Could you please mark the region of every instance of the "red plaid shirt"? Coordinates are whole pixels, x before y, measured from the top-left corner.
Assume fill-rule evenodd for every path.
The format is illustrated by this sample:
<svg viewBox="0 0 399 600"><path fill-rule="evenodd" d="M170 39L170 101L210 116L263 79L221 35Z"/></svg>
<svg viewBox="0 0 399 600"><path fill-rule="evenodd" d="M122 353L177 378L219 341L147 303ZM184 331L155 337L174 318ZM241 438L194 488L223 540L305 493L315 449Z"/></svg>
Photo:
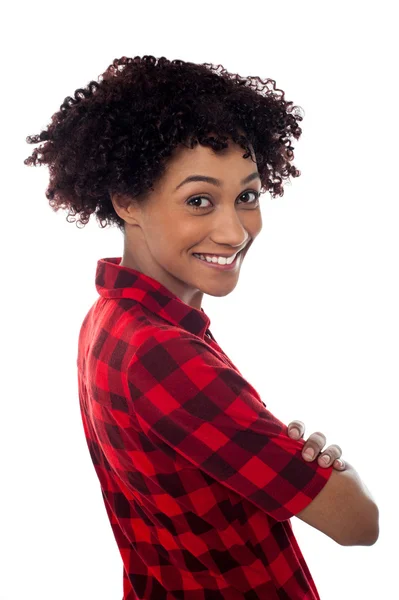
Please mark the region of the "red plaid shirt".
<svg viewBox="0 0 399 600"><path fill-rule="evenodd" d="M189 306L155 280L135 270L119 266L122 258L106 258L98 261L95 284L100 296L85 317L80 330L77 362L80 406L84 430L91 458L100 483L104 503L123 563L123 600L229 600L320 599L315 585L293 533L290 518L302 510L319 494L331 475L333 468L321 468L316 461L308 463L300 456L305 441L288 438L286 426L267 410L259 395L222 350L209 330L210 320L203 311Z"/></svg>

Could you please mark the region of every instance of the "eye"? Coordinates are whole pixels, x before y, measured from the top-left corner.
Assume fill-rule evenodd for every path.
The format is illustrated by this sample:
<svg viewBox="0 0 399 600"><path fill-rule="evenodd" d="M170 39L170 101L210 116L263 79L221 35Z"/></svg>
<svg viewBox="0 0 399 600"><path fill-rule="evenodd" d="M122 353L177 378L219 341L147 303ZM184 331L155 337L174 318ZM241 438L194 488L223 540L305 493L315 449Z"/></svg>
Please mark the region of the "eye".
<svg viewBox="0 0 399 600"><path fill-rule="evenodd" d="M186 204L190 206L196 210L204 210L210 207L207 206L194 206L189 203L203 199L208 200L210 201L208 197L204 196L197 196L187 200ZM259 205L259 200L260 194L261 193L254 190L250 190L246 192L244 192L241 196L241 198L249 194L253 194L255 197L254 201L250 203L248 202L243 202L246 204L252 204L256 207L255 208Z"/></svg>

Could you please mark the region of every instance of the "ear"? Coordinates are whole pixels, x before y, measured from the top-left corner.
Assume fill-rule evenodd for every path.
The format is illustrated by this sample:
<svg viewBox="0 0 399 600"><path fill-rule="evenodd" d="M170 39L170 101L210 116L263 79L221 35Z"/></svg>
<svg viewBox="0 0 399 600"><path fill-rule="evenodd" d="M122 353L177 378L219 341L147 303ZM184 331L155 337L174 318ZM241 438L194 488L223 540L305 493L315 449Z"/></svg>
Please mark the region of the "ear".
<svg viewBox="0 0 399 600"><path fill-rule="evenodd" d="M110 196L113 207L118 216L124 220L127 224L132 225L138 224L139 204L135 202L132 198L126 195L117 193L110 193Z"/></svg>

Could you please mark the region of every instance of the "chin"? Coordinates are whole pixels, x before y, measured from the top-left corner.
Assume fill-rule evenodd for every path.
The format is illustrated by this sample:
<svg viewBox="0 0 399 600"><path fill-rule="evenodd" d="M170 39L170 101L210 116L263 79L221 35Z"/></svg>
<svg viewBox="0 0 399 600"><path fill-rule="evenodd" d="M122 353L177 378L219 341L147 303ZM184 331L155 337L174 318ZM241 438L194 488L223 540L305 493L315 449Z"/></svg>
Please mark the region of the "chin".
<svg viewBox="0 0 399 600"><path fill-rule="evenodd" d="M226 285L220 285L220 289L217 289L218 286L215 285L211 286L204 286L198 289L205 294L215 297L224 297L230 294L235 288L239 280L236 280L234 284Z"/></svg>

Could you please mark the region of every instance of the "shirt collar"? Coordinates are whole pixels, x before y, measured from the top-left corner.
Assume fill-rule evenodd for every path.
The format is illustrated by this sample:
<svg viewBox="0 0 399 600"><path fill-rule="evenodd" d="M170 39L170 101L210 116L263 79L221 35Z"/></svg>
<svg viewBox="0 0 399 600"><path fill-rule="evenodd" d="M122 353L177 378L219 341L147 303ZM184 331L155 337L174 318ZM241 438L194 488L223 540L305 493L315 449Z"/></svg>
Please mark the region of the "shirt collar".
<svg viewBox="0 0 399 600"><path fill-rule="evenodd" d="M189 332L203 338L206 333L213 337L209 330L210 324L210 319L205 313L202 308L199 310L185 303L179 298L156 280L134 269L120 266L122 257L113 257L98 259L95 280L95 285L98 292L103 298L122 299L126 298L135 300L157 315L174 325L180 326Z"/></svg>

